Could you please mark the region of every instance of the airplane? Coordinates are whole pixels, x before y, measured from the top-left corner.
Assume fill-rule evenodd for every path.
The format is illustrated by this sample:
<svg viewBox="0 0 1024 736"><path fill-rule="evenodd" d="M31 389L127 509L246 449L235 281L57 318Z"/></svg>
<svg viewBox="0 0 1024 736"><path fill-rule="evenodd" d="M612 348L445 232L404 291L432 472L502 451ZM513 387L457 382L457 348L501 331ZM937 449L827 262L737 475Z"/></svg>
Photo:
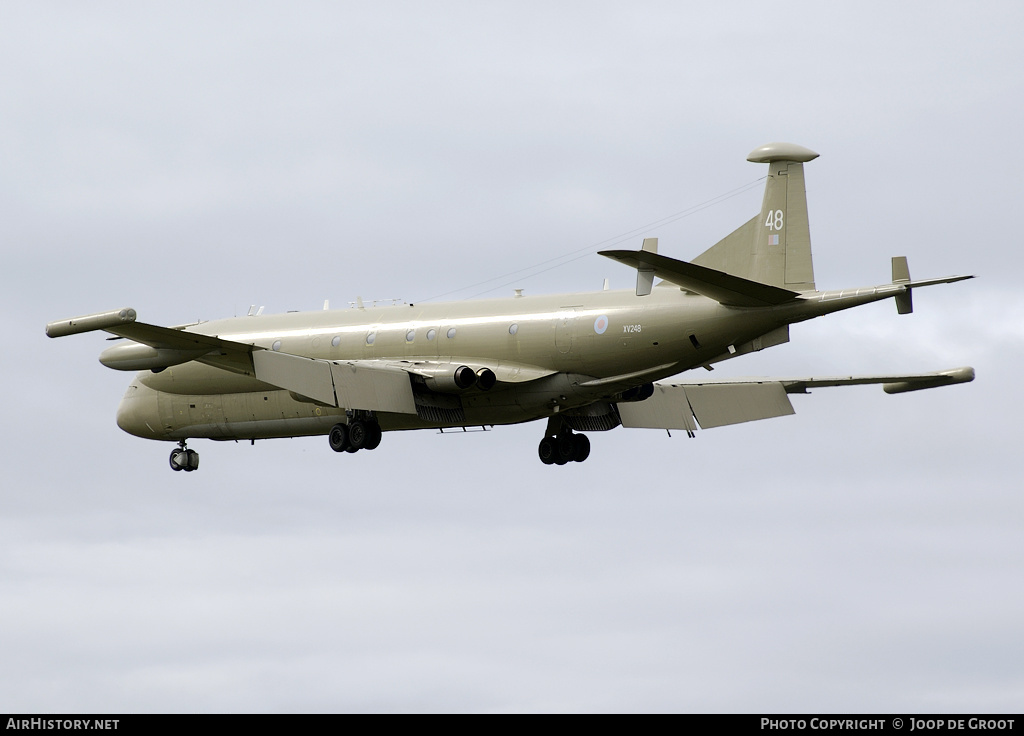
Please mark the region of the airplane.
<svg viewBox="0 0 1024 736"><path fill-rule="evenodd" d="M172 470L190 472L199 468L199 454L187 446L188 439L249 440L326 435L334 452L377 449L385 431L481 427L547 420L537 453L547 466L586 461L591 451L587 433L620 427L694 431L795 413L787 396L821 387L880 383L891 394L973 381L973 367L894 375L658 382L673 376L788 342L790 324L892 297L900 314L911 313L913 289L972 278L966 275L913 281L905 256L892 258L892 283L859 288L818 291L814 281L803 166L819 154L793 143L770 143L754 150L746 160L769 165L761 212L688 263L658 253L657 238L645 238L639 250L604 250L599 254L636 270L636 289L535 296L420 304L365 305L360 298L354 309L258 314L168 327L138 322L135 309L126 308L48 323L45 332L51 338L99 330L126 341L103 350L98 360L110 369L137 371L116 411L119 428L137 437L178 443L168 459Z"/></svg>

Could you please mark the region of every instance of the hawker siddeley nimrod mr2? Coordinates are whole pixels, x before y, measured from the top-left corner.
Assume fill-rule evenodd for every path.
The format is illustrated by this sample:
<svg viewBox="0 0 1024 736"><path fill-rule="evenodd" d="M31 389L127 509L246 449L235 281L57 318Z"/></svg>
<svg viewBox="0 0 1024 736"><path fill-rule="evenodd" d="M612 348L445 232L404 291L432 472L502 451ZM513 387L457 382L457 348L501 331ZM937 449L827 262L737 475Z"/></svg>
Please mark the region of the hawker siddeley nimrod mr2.
<svg viewBox="0 0 1024 736"><path fill-rule="evenodd" d="M104 350L98 360L113 369L137 371L117 411L117 425L134 436L178 442L169 459L173 470L196 470L199 456L186 446L186 439L245 440L324 435L337 453L376 449L384 431L489 426L547 419L538 454L546 465L586 460L591 450L586 433L622 427L697 430L794 413L788 395L813 387L881 383L888 394L972 381L973 368L903 375L654 383L663 378L787 342L790 324L891 297L901 315L912 311L912 289L963 280L967 275L912 281L905 257L892 258L892 284L819 292L814 282L802 165L818 155L796 144L774 143L755 150L747 160L770 165L761 212L690 263L658 254L656 238L645 239L640 251L608 250L600 254L638 270L635 290L467 301L250 316L166 328L140 322L130 308L48 323L50 338L101 329L127 341Z"/></svg>

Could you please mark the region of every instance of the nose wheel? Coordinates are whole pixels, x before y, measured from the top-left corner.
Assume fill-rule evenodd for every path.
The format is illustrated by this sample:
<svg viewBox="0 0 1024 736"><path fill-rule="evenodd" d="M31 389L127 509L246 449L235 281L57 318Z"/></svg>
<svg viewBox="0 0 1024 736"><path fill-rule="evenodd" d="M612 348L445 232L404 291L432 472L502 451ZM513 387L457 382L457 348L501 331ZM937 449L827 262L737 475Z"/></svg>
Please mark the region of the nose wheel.
<svg viewBox="0 0 1024 736"><path fill-rule="evenodd" d="M179 441L179 446L173 450L170 455L169 462L171 469L176 472L181 471L191 472L198 469L199 465L199 455L196 451L186 448L186 440Z"/></svg>

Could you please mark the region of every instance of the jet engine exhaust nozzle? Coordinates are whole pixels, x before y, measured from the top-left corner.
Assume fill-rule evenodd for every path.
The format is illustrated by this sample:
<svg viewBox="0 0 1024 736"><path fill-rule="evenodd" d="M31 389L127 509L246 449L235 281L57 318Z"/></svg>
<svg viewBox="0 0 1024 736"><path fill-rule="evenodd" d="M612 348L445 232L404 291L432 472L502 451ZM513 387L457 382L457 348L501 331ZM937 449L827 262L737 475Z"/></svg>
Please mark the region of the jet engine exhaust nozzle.
<svg viewBox="0 0 1024 736"><path fill-rule="evenodd" d="M495 373L490 369L485 367L478 370L475 375L476 375L477 384L480 389L486 391L491 389L496 384L497 380Z"/></svg>

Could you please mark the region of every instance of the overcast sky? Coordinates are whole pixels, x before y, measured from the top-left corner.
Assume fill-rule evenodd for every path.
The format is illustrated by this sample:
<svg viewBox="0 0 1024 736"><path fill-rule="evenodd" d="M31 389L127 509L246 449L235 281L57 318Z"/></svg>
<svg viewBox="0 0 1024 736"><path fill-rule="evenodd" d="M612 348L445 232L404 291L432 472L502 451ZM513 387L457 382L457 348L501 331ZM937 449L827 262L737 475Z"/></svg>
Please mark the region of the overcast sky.
<svg viewBox="0 0 1024 736"><path fill-rule="evenodd" d="M0 355L7 395L0 502L0 711L1019 711L1024 698L1024 511L1020 475L1024 303L1020 218L1024 89L1024 6L1016 2L802 3L544 3L2 3L0 10L0 304L14 331ZM130 376L100 366L101 334L45 339L46 321L131 305L145 322L170 324L242 314L254 303L274 312L377 298L428 299L557 292L631 286L634 272L594 254L611 241L631 248L656 235L662 254L689 260L759 211L765 167L744 161L751 149L782 139L820 152L805 168L817 286L830 289L888 282L891 255L907 255L915 278L975 273L977 280L917 291L914 315L900 316L889 301L793 327L792 343L721 365L714 375L798 376L976 367L974 384L888 397L877 386L819 390L793 398L796 416L700 432L696 438L624 428L594 435L588 462L547 468L535 456L541 423L472 434L393 433L373 453L335 455L324 437L241 444L198 441L200 472L171 473L165 445L119 431L113 414Z"/></svg>

